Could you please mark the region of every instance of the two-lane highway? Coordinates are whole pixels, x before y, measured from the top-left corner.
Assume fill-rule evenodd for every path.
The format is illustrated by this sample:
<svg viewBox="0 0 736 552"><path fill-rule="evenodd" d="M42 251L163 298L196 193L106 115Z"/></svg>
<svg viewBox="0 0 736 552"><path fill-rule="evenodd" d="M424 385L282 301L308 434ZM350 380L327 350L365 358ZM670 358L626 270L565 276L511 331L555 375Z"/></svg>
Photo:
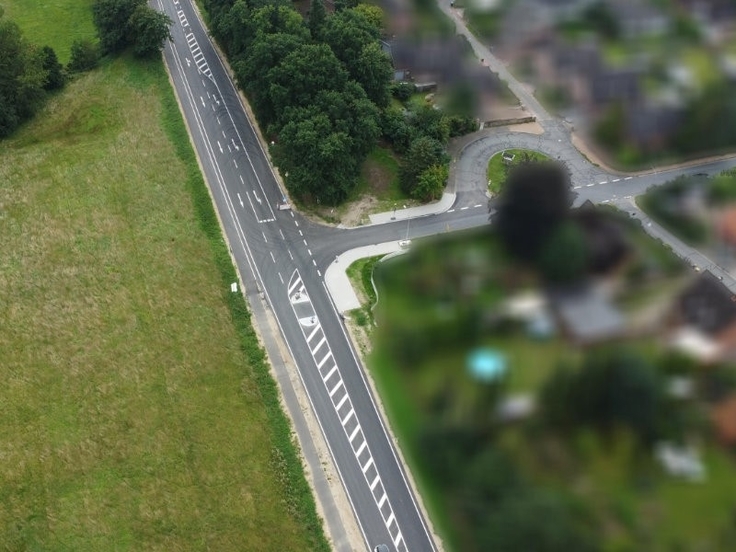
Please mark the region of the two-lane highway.
<svg viewBox="0 0 736 552"><path fill-rule="evenodd" d="M231 79L209 39L201 19L189 0L157 0L156 7L171 17L173 41L165 46L164 56L198 156L257 323L266 324L267 320L258 320L258 302L262 300L272 312L296 366L368 548L383 542L400 551L430 551L436 549L404 470L341 321L324 286L322 278L327 259L316 259L313 239L321 230L292 211L277 209L286 200Z"/></svg>

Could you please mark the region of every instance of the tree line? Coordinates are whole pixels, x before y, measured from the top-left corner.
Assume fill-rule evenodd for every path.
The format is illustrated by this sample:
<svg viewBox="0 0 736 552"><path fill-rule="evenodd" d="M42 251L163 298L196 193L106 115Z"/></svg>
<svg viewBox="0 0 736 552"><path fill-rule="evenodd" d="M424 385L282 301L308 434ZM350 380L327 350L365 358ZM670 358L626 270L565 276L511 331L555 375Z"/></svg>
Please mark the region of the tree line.
<svg viewBox="0 0 736 552"><path fill-rule="evenodd" d="M406 89L391 84L393 72L390 58L383 52L380 42L383 13L379 8L349 0L335 3L335 13L328 14L322 0L313 0L306 20L295 10L289 0L204 0L213 33L227 53L239 85L248 97L260 125L273 144L271 150L274 161L280 169L290 192L300 200L312 203L335 205L345 200L356 185L363 161L381 138L399 154L404 154L401 175L402 186L408 195L426 200L441 196L447 177L447 158L443 146L452 133L467 127L462 121L453 123L431 107L412 114L391 107L391 94L406 98Z"/></svg>
<svg viewBox="0 0 736 552"><path fill-rule="evenodd" d="M102 54L117 54L131 47L135 56L144 57L158 53L169 34L170 18L146 5L145 0L96 0L92 8L94 22L100 43L86 39L72 42L69 62L65 67L60 63L54 49L47 45L40 47L27 40L17 24L3 17L3 11L0 6L0 138L9 136L24 122L32 117L43 104L49 93L63 88L68 79L76 73L90 70L96 67Z"/></svg>

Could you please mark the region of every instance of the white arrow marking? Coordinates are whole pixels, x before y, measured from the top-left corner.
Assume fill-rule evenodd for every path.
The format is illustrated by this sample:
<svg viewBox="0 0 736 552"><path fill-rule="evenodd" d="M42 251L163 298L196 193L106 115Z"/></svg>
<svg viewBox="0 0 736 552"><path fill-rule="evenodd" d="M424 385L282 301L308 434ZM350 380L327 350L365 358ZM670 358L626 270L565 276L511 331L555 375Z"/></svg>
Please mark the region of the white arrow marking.
<svg viewBox="0 0 736 552"><path fill-rule="evenodd" d="M244 204L241 197L239 193L237 193L238 198L242 209L243 207L244 209Z"/></svg>
<svg viewBox="0 0 736 552"><path fill-rule="evenodd" d="M200 96L200 99L202 103L203 107L206 107L206 105L204 101L202 96Z"/></svg>
<svg viewBox="0 0 736 552"><path fill-rule="evenodd" d="M233 147L237 150L235 151L239 151L239 147L235 142L234 138L233 137L232 141Z"/></svg>
<svg viewBox="0 0 736 552"><path fill-rule="evenodd" d="M261 200L256 193L254 189L253 193L256 200L260 205L262 203Z"/></svg>
<svg viewBox="0 0 736 552"><path fill-rule="evenodd" d="M189 68L191 64L191 63L189 59L190 58L185 58L186 62L188 66Z"/></svg>

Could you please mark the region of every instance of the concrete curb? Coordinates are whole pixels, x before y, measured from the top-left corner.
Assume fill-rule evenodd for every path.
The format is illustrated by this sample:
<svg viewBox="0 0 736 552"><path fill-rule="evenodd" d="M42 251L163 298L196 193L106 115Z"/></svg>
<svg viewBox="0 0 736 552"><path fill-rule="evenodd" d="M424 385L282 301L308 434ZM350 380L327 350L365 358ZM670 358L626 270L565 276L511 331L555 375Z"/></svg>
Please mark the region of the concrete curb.
<svg viewBox="0 0 736 552"><path fill-rule="evenodd" d="M402 248L397 240L358 248L346 252L336 258L325 271L325 282L327 289L333 300L338 311L342 313L361 307L361 304L346 273L349 266L356 261L364 258L400 252Z"/></svg>

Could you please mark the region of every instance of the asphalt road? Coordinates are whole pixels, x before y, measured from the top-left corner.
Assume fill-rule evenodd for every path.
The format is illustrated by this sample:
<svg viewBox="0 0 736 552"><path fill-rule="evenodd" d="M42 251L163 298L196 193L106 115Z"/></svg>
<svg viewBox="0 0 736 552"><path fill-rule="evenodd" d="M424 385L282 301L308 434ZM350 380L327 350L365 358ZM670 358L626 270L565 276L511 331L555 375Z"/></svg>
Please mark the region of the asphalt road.
<svg viewBox="0 0 736 552"><path fill-rule="evenodd" d="M396 550L431 551L436 549L407 478L341 320L325 288L323 274L336 255L357 247L406 238L414 238L485 225L489 217L485 171L489 156L505 148L518 147L539 150L567 164L570 170L578 204L585 200L621 204L646 189L681 174L716 171L736 164L736 160L636 177L606 174L576 151L564 126L543 116L544 134L537 136L493 129L467 146L452 165L456 202L447 212L414 220L352 229L338 229L313 224L294 212L277 210L285 197L233 85L190 0L156 0L156 7L171 16L173 41L165 47L164 56L218 213L245 288L245 294L259 328L266 328L272 315L295 364L368 548L384 542ZM325 482L316 481L318 497L326 513L328 527L337 550L351 550ZM284 392L305 454L309 458L309 436L300 420L292 392ZM266 334L265 347L275 365L282 390L288 386L276 340ZM669 234L656 227L666 241Z"/></svg>
<svg viewBox="0 0 736 552"><path fill-rule="evenodd" d="M323 282L324 270L330 261L317 239L324 229L309 223L295 212L276 209L284 197L230 79L189 0L157 0L157 8L171 16L173 41L165 47L164 56L234 259L243 280L246 295L259 328L268 325L267 314L273 314L291 354L359 524L367 549L384 542L396 550L436 550L371 392L340 319L331 302ZM341 533L337 519L327 521L337 549L350 550L349 542ZM279 355L266 344L270 359ZM324 494L318 498L329 501Z"/></svg>

